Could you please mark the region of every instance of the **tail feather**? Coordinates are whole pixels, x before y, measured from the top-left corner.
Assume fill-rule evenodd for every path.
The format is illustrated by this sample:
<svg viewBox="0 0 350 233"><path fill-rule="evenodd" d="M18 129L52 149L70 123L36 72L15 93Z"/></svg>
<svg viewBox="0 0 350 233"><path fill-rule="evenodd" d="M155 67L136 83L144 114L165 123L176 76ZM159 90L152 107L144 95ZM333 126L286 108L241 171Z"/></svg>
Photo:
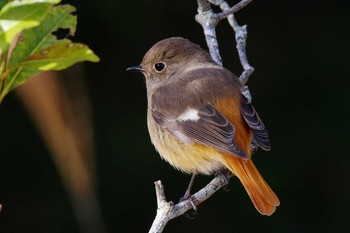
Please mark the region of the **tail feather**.
<svg viewBox="0 0 350 233"><path fill-rule="evenodd" d="M276 195L265 181L251 160L246 161L230 156L225 156L229 166L228 168L237 176L243 185L252 201L255 207L261 214L270 216L275 212L276 208L280 203L278 198Z"/></svg>

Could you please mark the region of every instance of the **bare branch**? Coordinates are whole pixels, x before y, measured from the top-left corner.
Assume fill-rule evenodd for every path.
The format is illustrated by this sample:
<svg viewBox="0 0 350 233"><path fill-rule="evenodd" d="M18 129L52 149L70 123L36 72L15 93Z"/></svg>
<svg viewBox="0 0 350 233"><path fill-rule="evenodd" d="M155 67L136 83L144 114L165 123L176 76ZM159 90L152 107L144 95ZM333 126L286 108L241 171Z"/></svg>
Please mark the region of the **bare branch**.
<svg viewBox="0 0 350 233"><path fill-rule="evenodd" d="M226 8L225 11L222 12L218 14L217 15L218 20L221 20L237 12L242 9L246 6L251 2L254 0L243 0L238 3L230 8ZM228 5L226 2L227 1L217 0L212 0L214 1L209 1L213 4L219 3L220 4L224 2L225 3Z"/></svg>
<svg viewBox="0 0 350 233"><path fill-rule="evenodd" d="M179 202L178 204L174 205L173 202L167 202L165 196L164 191L164 187L160 181L156 181L155 184L157 199L158 206L157 213L156 217L149 232L150 233L159 233L163 232L164 228L168 221L182 215L193 208L193 205L197 206L206 200L222 187L228 184L229 179L234 175L226 171L216 176L212 181L203 188L194 194L188 199Z"/></svg>
<svg viewBox="0 0 350 233"><path fill-rule="evenodd" d="M211 56L216 63L222 66L222 59L219 52L219 47L218 42L216 36L216 30L215 28L218 22L216 18L216 14L213 12L211 7L207 0L197 0L198 6L198 13L195 18L198 23L202 26L207 44L210 52Z"/></svg>
<svg viewBox="0 0 350 233"><path fill-rule="evenodd" d="M240 27L234 17L233 13L237 12L249 4L253 0L243 0L238 3L231 8L226 1L222 0L197 0L198 6L198 13L195 18L198 23L202 26L205 36L209 51L214 61L220 65L222 65L222 59L220 55L218 42L216 36L216 30L215 28L219 21L225 18L227 18L229 22L235 33L236 45L240 60L244 70L240 76L240 81L244 84L246 84L251 74L253 73L254 69L253 67L249 65L246 54L246 44L247 32L246 25ZM210 3L219 6L223 12L217 14L213 12ZM244 93L248 100L251 100L251 96L248 89L246 87Z"/></svg>
<svg viewBox="0 0 350 233"><path fill-rule="evenodd" d="M246 84L251 74L253 73L254 69L253 67L249 65L247 58L246 51L247 28L247 25L239 26L233 14L231 14L241 9L251 2L252 0L245 1L245 0L242 1L238 3L231 8L230 7L225 0L209 0L209 2L220 7L224 12L217 15L222 15L226 12L231 12L232 10L232 13L225 16L226 17L227 17L229 23L235 32L236 46L242 66L244 70L239 79L244 84ZM247 97L250 101L251 99L250 93L246 93L249 95ZM218 18L222 19L221 16L218 16Z"/></svg>
<svg viewBox="0 0 350 233"><path fill-rule="evenodd" d="M170 220L172 215L171 212L173 208L173 203L171 202L167 202L166 199L164 191L164 187L159 179L158 181L154 182L156 191L157 201L157 214L149 232L150 233L158 233L163 232L163 230L168 221Z"/></svg>

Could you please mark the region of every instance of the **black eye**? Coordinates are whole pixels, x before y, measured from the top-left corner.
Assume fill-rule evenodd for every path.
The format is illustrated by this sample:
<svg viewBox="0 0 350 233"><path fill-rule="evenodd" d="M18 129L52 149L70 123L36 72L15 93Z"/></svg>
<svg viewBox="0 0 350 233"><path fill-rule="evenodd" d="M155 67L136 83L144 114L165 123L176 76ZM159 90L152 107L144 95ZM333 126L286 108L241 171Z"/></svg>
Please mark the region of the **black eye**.
<svg viewBox="0 0 350 233"><path fill-rule="evenodd" d="M160 72L165 68L165 64L163 63L156 63L155 65L155 69L159 72Z"/></svg>

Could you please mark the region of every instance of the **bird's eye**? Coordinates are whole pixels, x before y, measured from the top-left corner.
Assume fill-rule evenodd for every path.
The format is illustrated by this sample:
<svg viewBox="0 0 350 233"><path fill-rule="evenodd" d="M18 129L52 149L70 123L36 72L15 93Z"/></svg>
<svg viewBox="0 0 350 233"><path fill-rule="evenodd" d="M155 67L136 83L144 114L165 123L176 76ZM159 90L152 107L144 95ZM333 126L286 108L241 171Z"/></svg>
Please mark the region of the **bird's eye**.
<svg viewBox="0 0 350 233"><path fill-rule="evenodd" d="M155 66L156 71L161 72L163 69L164 71L165 65L165 64L161 62L162 63L156 63Z"/></svg>

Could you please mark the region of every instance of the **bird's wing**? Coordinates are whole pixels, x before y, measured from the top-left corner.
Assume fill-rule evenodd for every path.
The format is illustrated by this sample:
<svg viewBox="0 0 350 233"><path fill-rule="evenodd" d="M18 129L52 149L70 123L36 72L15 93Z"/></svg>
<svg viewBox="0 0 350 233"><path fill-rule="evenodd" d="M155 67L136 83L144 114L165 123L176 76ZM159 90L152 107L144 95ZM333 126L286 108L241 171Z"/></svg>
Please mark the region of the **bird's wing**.
<svg viewBox="0 0 350 233"><path fill-rule="evenodd" d="M248 159L247 154L239 147L234 138L235 132L234 126L219 112L210 104L203 105L196 107L189 107L187 108L179 114L175 115L170 115L159 109L153 106L152 113L153 118L157 124L166 129L173 135L180 140L186 143L197 143L214 148L220 151L239 158Z"/></svg>
<svg viewBox="0 0 350 233"><path fill-rule="evenodd" d="M255 109L249 101L242 95L241 99L241 103L240 110L241 108L241 113L246 122L252 130L253 132L254 137L258 144L263 150L268 151L271 149L271 146L267 131L264 124L261 120Z"/></svg>

